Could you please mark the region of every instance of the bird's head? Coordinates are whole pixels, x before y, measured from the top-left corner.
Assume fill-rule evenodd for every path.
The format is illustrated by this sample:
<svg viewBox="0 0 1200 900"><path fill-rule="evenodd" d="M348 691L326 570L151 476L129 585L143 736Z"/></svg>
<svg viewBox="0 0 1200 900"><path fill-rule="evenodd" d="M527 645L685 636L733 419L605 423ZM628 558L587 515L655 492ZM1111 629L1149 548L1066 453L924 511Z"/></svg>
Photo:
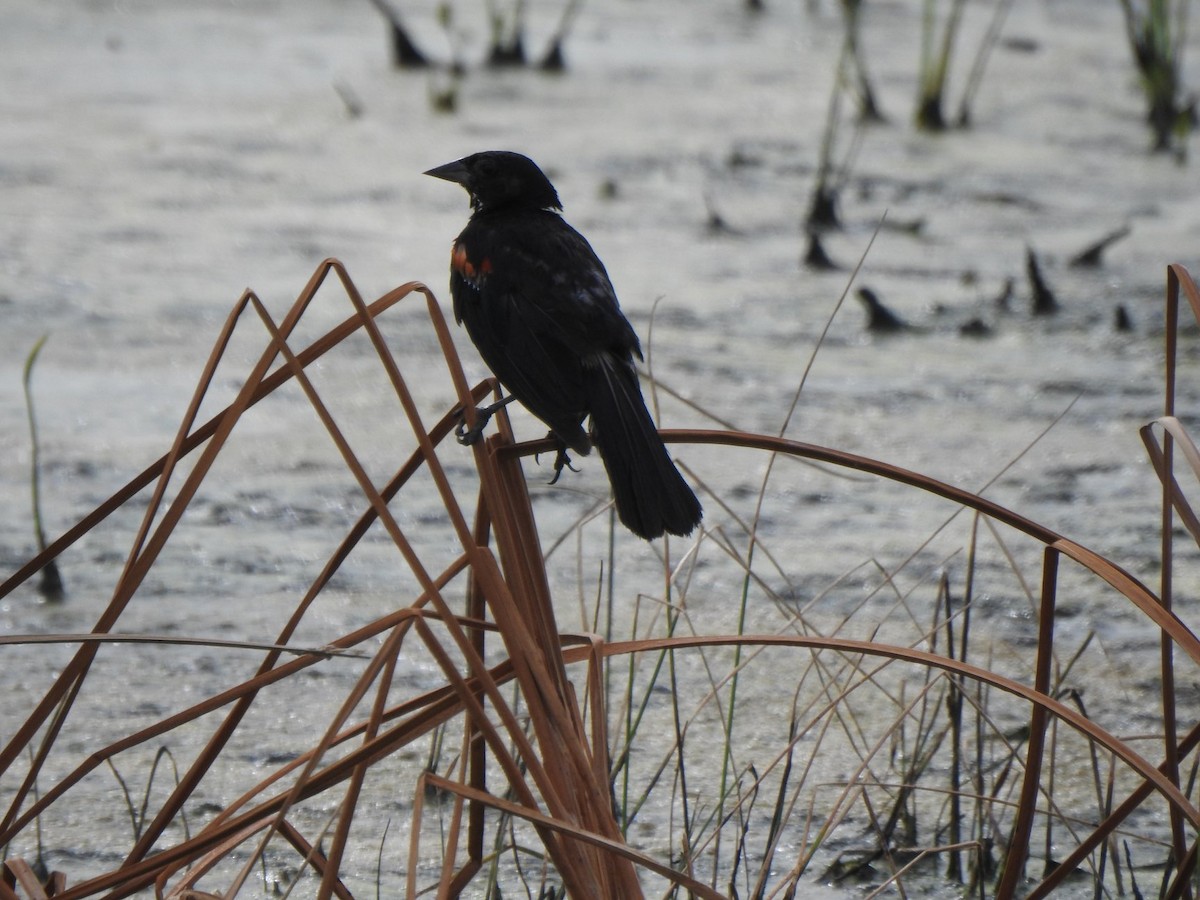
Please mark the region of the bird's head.
<svg viewBox="0 0 1200 900"><path fill-rule="evenodd" d="M477 153L427 171L424 174L462 185L469 192L472 208L481 211L490 211L509 206L561 210L561 204L552 184L533 161L518 153L507 151L486 151Z"/></svg>

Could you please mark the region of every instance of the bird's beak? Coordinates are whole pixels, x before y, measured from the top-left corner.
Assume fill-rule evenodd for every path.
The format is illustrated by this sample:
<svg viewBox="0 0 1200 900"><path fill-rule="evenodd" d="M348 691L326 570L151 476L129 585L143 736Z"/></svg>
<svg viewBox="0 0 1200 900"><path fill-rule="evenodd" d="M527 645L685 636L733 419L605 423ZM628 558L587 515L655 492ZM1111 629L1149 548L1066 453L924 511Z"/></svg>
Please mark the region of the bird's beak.
<svg viewBox="0 0 1200 900"><path fill-rule="evenodd" d="M459 160L429 170L423 173L430 176L466 186L469 176L469 169Z"/></svg>

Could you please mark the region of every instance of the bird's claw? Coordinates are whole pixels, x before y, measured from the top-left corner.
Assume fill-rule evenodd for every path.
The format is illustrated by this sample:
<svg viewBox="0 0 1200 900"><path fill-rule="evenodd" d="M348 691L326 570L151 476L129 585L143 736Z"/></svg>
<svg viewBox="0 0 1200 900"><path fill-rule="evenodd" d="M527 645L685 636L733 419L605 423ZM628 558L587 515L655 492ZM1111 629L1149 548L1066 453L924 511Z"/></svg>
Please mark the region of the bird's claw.
<svg viewBox="0 0 1200 900"><path fill-rule="evenodd" d="M567 452L566 448L559 448L556 452L554 464L554 474L552 478L548 483L550 486L556 484L560 477L563 469L566 468L573 472L580 471L571 464L571 460Z"/></svg>
<svg viewBox="0 0 1200 900"><path fill-rule="evenodd" d="M477 424L473 427L468 428L465 418L461 418L455 429L455 434L457 442L464 446L469 446L475 443L481 435L486 425L487 419L477 418Z"/></svg>
<svg viewBox="0 0 1200 900"><path fill-rule="evenodd" d="M460 418L455 430L456 439L461 445L468 446L477 442L493 415L513 400L515 396L511 394L490 405L475 408L475 426L469 427L466 422L465 409L460 412Z"/></svg>

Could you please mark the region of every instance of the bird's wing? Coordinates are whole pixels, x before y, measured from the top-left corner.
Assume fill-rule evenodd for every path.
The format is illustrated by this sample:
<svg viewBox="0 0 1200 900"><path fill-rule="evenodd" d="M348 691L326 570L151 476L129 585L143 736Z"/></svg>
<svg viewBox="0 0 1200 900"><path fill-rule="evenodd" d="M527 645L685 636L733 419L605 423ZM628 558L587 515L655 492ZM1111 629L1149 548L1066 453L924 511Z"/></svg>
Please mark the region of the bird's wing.
<svg viewBox="0 0 1200 900"><path fill-rule="evenodd" d="M622 314L606 270L584 238L556 215L469 228L460 236L452 281L455 315L465 326L487 364L511 393L577 451L586 448L587 441L580 426L588 411L585 381L601 359L628 365L632 354L641 355L636 334Z"/></svg>
<svg viewBox="0 0 1200 900"><path fill-rule="evenodd" d="M582 359L606 352L623 359L632 354L641 356L637 335L621 312L615 292L603 264L583 237L556 215L550 214L540 227L512 231L504 247L500 248L490 278L498 295L503 296L529 329L561 343ZM509 260L509 265L501 265L499 259Z"/></svg>

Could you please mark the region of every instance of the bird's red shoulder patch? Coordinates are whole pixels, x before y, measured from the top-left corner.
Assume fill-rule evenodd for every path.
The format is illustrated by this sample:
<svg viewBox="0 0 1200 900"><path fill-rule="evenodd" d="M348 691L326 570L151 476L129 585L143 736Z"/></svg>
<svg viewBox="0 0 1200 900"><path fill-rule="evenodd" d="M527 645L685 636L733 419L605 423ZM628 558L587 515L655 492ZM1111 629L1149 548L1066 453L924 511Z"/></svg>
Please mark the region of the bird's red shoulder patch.
<svg viewBox="0 0 1200 900"><path fill-rule="evenodd" d="M454 245L452 252L451 265L454 271L458 272L463 278L472 283L478 283L493 271L490 258L486 257L479 261L474 261L470 258L466 249L462 244L458 243Z"/></svg>

